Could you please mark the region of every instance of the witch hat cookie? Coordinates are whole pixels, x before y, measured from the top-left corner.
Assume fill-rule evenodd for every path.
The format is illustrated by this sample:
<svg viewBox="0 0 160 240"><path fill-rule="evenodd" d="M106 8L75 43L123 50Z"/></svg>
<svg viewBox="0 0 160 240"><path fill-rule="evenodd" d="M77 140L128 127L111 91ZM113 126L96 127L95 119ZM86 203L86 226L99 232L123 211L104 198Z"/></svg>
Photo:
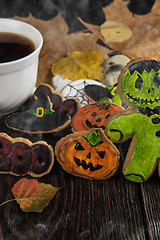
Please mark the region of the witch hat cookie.
<svg viewBox="0 0 160 240"><path fill-rule="evenodd" d="M10 115L6 118L6 124L8 127L18 131L33 133L43 133L56 132L65 128L69 125L71 121L71 117L77 109L79 105L77 100L72 99L64 100L64 98L61 94L57 94L52 91L48 90L48 86L46 85L41 87L39 86L42 90L37 90L31 100L31 101L24 112L20 112L14 113Z"/></svg>

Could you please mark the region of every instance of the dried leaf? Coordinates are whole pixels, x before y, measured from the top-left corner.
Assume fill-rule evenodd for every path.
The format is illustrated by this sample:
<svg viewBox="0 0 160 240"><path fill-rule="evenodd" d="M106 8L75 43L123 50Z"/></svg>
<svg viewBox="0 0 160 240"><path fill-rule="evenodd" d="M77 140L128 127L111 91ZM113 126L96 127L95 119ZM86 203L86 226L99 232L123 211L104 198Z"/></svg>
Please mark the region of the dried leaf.
<svg viewBox="0 0 160 240"><path fill-rule="evenodd" d="M89 30L94 33L97 37L103 41L104 41L104 39L101 33L100 28L99 26L91 24L85 22L80 18L78 16L78 20Z"/></svg>
<svg viewBox="0 0 160 240"><path fill-rule="evenodd" d="M40 183L35 179L28 179L24 178L16 182L12 188L12 192L15 198L15 199L20 206L21 210L25 212L42 212L44 208L48 205L50 201L55 195L59 188L56 188L51 185L42 183Z"/></svg>
<svg viewBox="0 0 160 240"><path fill-rule="evenodd" d="M159 58L160 56L160 1L156 1L150 13L144 15L140 15L132 14L127 7L127 3L121 0L115 0L110 5L103 8L107 21L114 21L125 24L127 26L131 29L133 33L131 38L125 42L119 43L111 43L108 45L116 51L119 51L126 55L131 59L138 58L146 57Z"/></svg>
<svg viewBox="0 0 160 240"><path fill-rule="evenodd" d="M122 42L129 39L132 35L132 32L129 27L125 26L124 24L112 21L105 21L100 27L100 29L106 43L111 42Z"/></svg>
<svg viewBox="0 0 160 240"><path fill-rule="evenodd" d="M47 21L37 19L30 14L28 18L23 18L16 16L13 18L19 20L29 23L38 29L41 33L44 39L44 43L41 51L40 56L38 75L38 79L37 84L44 82L48 82L48 73L52 64L58 61L63 57L67 55L68 52L77 51L98 51L103 52L104 58L108 58L108 54L110 50L106 48L101 46L96 43L98 38L95 34L80 32L76 33L68 34L69 30L68 26L63 17L59 14L51 20Z"/></svg>
<svg viewBox="0 0 160 240"><path fill-rule="evenodd" d="M132 36L128 40L121 42L109 42L109 46L115 51L120 52L127 56L131 59L140 58L151 58L149 57L156 58L160 58L160 1L156 0L150 13L143 15L138 15L134 14L127 8L128 2L121 0L115 0L109 5L104 8L103 9L105 16L107 22L118 22L118 23L128 27L132 32ZM81 21L82 23L95 34L101 35L97 32L99 32L98 26L90 24L90 25Z"/></svg>
<svg viewBox="0 0 160 240"><path fill-rule="evenodd" d="M73 81L79 79L96 79L103 82L103 70L102 64L103 60L102 55L98 52L93 51L89 51L83 52L76 51L74 52L68 53L67 57L63 58L58 62L52 65L51 72L52 70L53 75L61 75L64 79L67 78L72 80Z"/></svg>
<svg viewBox="0 0 160 240"><path fill-rule="evenodd" d="M128 39L132 36L132 32L130 28L125 25L124 24L112 21L106 21L100 26L90 24L83 21L82 19L78 18L81 23L91 31L100 39L104 42L106 43L111 42L120 42L124 41Z"/></svg>

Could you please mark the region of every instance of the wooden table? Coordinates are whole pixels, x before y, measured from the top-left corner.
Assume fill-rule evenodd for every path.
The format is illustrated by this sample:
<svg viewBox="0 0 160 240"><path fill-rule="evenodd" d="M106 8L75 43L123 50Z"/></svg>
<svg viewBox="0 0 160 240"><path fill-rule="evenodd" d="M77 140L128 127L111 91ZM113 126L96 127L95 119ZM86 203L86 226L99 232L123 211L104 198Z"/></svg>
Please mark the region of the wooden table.
<svg viewBox="0 0 160 240"><path fill-rule="evenodd" d="M0 240L63 240L88 240L125 239L134 240L141 239L143 240L154 239L160 240L160 183L157 170L148 181L142 184L131 182L125 179L121 172L123 161L129 142L118 146L121 151L121 158L119 170L112 178L104 181L92 181L73 176L65 172L56 160L50 173L38 179L38 181L58 187L62 187L42 213L26 213L22 212L18 204L14 201L0 207ZM11 191L12 186L21 178L9 175L0 175L0 203L13 198ZM30 138L30 140L35 141L42 138L53 144L57 141L57 135L53 134L31 136L26 134L21 134L21 136ZM13 137L19 136L20 134L6 128L3 120L1 118L0 123L1 129ZM32 178L28 176L26 178Z"/></svg>
<svg viewBox="0 0 160 240"><path fill-rule="evenodd" d="M121 164L117 173L110 179L103 181L92 181L73 176L63 171L59 164L56 161L50 173L38 180L41 182L51 184L56 187L63 187L51 201L48 206L44 209L42 213L26 213L22 212L18 204L14 201L0 207L0 240L91 240L125 240L147 240L151 239L156 240L160 240L160 180L156 171L149 180L142 184L130 182L125 179L121 172L121 166L123 161L121 158ZM21 178L9 175L0 175L0 203L13 198L11 191L12 186ZM16 0L11 4L6 2L1 11L1 17L8 17L18 15L23 16L22 7L17 8ZM23 136L35 141L43 138L53 145L57 137L53 134L42 136L27 136L24 134ZM27 11L32 12L39 17L40 12L34 9L34 5L29 8L29 3L25 2L26 6L23 6L25 16ZM5 131L14 138L17 134L6 128L0 118L0 130ZM43 17L52 11L45 8L45 14L42 12ZM71 27L73 24L73 20L71 16ZM93 8L96 12L98 14L97 8Z"/></svg>

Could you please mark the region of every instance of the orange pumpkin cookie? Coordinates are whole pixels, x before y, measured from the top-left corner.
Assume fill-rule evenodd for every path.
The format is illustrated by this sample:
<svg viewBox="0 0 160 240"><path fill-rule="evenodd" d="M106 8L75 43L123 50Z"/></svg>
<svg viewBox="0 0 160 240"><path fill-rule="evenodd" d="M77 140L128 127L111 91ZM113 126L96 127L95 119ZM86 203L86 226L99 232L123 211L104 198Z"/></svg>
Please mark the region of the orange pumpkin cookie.
<svg viewBox="0 0 160 240"><path fill-rule="evenodd" d="M106 179L112 176L117 170L119 163L119 153L115 146L105 135L104 131L101 129L96 129L92 130L88 130L71 134L65 137L60 139L57 143L55 147L55 154L58 161L64 170L74 175L79 176L90 179L95 179L99 180Z"/></svg>
<svg viewBox="0 0 160 240"><path fill-rule="evenodd" d="M105 99L107 100L101 102L89 104L79 109L75 114L72 119L72 121L71 123L73 131L81 131L94 128L101 128L105 131L107 121L110 116L114 113L118 111L123 109L122 107L118 105L113 103L108 99Z"/></svg>

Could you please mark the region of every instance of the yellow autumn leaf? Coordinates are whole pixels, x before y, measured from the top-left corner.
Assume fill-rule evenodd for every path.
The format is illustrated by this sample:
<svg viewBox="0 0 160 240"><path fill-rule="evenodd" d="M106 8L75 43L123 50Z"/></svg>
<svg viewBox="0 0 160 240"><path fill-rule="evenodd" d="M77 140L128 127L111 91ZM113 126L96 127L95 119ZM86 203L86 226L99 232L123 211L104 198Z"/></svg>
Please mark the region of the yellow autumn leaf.
<svg viewBox="0 0 160 240"><path fill-rule="evenodd" d="M105 21L100 27L101 33L104 38L106 43L111 42L122 42L129 39L132 35L132 32L130 28L122 23L120 23L112 21Z"/></svg>
<svg viewBox="0 0 160 240"><path fill-rule="evenodd" d="M61 60L56 63L52 65L51 70L53 75L60 75L65 79L71 79L72 81L80 79L96 79L102 82L103 82L103 73L104 69L102 66L103 61L103 57L101 53L99 52L93 51L79 52L81 51L77 51L66 54L68 56L61 59Z"/></svg>

